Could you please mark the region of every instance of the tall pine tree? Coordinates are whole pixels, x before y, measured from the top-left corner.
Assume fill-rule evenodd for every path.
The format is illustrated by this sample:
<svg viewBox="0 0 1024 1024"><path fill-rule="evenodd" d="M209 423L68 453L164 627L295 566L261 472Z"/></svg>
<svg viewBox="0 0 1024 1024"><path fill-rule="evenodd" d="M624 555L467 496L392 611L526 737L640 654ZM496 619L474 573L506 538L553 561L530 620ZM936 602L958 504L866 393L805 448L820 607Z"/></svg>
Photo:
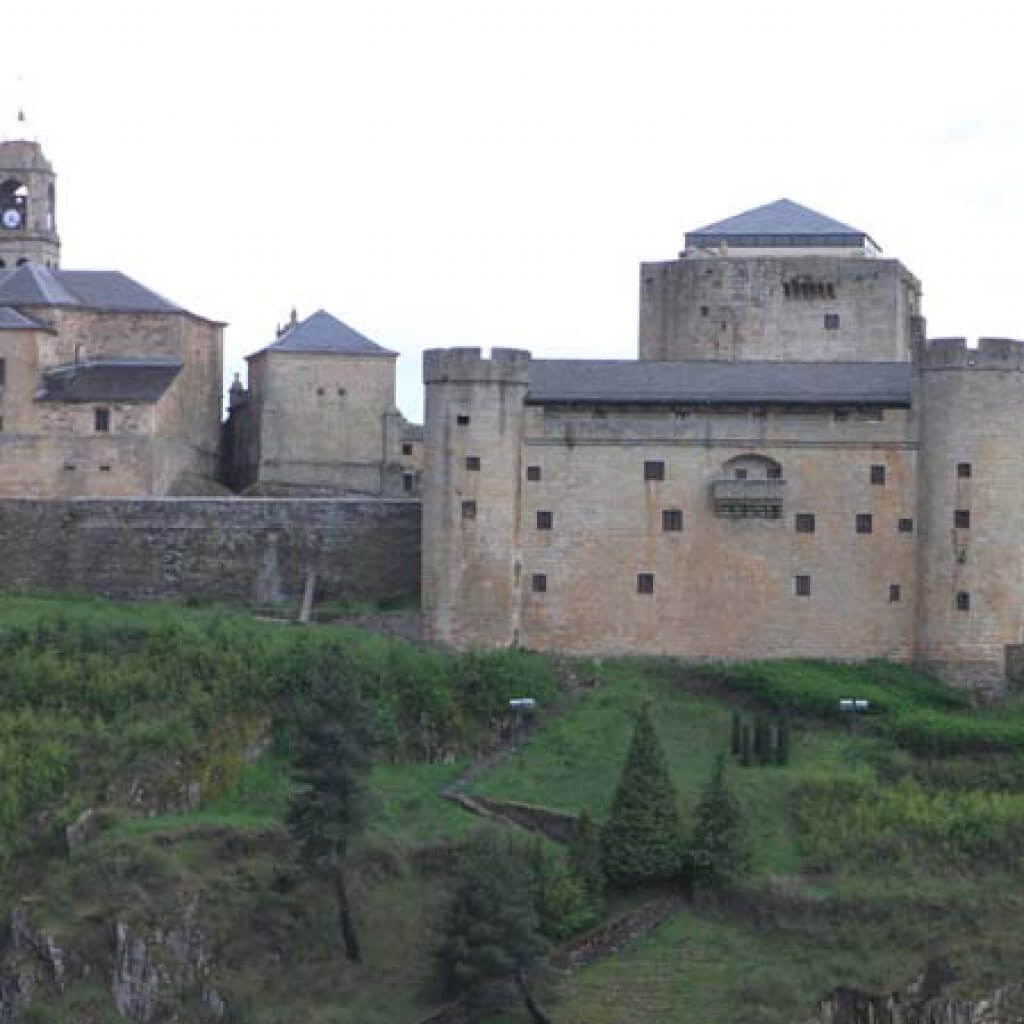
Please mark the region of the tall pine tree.
<svg viewBox="0 0 1024 1024"><path fill-rule="evenodd" d="M298 786L287 811L288 828L299 843L303 858L316 870L326 872L335 891L339 931L349 961L360 962L361 951L349 901L345 870L345 859L350 842L361 832L367 816L367 779L372 762L373 735L368 715L357 693L333 679L321 678L314 683L310 698L302 704L295 717L293 771Z"/></svg>
<svg viewBox="0 0 1024 1024"><path fill-rule="evenodd" d="M649 706L645 703L639 715L608 820L601 832L604 873L613 886L624 888L678 877L681 866L682 832L677 793L671 781L665 756L650 718Z"/></svg>

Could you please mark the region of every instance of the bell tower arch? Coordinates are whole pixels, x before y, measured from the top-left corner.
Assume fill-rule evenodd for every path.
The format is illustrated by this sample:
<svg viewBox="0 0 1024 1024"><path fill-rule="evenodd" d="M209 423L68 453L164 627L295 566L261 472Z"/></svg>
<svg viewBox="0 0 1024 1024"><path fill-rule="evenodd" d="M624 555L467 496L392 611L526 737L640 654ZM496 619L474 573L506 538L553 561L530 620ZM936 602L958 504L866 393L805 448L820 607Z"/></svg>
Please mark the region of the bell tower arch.
<svg viewBox="0 0 1024 1024"><path fill-rule="evenodd" d="M16 138L0 141L0 271L9 270L28 261L53 269L59 267L60 241L56 230L55 209L55 175L38 142ZM24 118L19 116L18 128L23 128Z"/></svg>

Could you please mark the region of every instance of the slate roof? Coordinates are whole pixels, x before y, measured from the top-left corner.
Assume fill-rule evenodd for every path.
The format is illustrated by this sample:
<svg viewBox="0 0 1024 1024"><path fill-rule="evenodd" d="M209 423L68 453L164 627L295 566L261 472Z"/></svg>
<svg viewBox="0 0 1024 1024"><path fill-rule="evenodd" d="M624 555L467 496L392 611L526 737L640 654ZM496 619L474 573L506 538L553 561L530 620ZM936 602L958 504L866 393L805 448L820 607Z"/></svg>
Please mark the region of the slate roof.
<svg viewBox="0 0 1024 1024"><path fill-rule="evenodd" d="M0 305L21 306L49 306L72 307L115 312L144 312L193 314L117 271L86 271L52 270L35 263L29 262L5 272L0 272Z"/></svg>
<svg viewBox="0 0 1024 1024"><path fill-rule="evenodd" d="M12 330L33 329L31 330L39 329L42 325L18 312L18 311L8 306L0 306L0 330L10 329Z"/></svg>
<svg viewBox="0 0 1024 1024"><path fill-rule="evenodd" d="M80 402L155 402L161 397L184 366L180 361L167 359L111 359L107 360L92 360L55 367L43 372L35 397L39 401Z"/></svg>
<svg viewBox="0 0 1024 1024"><path fill-rule="evenodd" d="M780 199L687 233L685 237L686 247L712 247L724 242L731 246L742 247L852 246L863 245L865 240L875 244L866 233L787 199Z"/></svg>
<svg viewBox="0 0 1024 1024"><path fill-rule="evenodd" d="M526 401L533 404L582 403L629 404L744 404L829 405L862 404L910 407L910 363L879 362L765 362L534 360L530 364L530 382Z"/></svg>
<svg viewBox="0 0 1024 1024"><path fill-rule="evenodd" d="M402 431L402 440L407 441L417 441L422 442L424 439L424 429L423 425L417 424L406 424Z"/></svg>
<svg viewBox="0 0 1024 1024"><path fill-rule="evenodd" d="M259 351L292 352L318 352L368 356L394 356L398 354L378 345L321 308L313 314L284 331L277 340Z"/></svg>

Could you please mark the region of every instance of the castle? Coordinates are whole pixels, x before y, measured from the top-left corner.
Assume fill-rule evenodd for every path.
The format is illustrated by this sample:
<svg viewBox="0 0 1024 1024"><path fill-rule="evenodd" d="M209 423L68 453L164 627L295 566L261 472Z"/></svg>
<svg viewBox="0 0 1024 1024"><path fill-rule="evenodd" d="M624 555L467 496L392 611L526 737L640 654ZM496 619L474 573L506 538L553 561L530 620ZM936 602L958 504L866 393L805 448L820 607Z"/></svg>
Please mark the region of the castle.
<svg viewBox="0 0 1024 1024"><path fill-rule="evenodd" d="M1023 609L1024 343L993 338L970 349L963 339L926 340L919 282L896 260L886 259L869 235L783 199L689 233L678 259L641 265L638 361L536 360L525 350L427 350L423 362L426 393L422 595L427 639L458 648L515 644L582 654L643 653L701 658L874 657L923 662L954 679L994 683L1019 672Z"/></svg>
<svg viewBox="0 0 1024 1024"><path fill-rule="evenodd" d="M339 595L388 596L421 583L426 640L457 648L517 645L583 654L658 653L694 658L879 657L926 663L953 679L990 683L1024 677L1024 502L1024 343L1000 339L926 339L919 281L864 233L784 199L689 233L677 259L640 266L638 360L538 360L521 350L438 349L424 353L425 426L408 424L395 407L395 355L322 310L279 327L276 338L248 357L248 386L232 385L228 421L222 425L222 324L193 314L117 272L62 270L56 225L54 175L37 142L0 142L0 499L0 585L61 587L103 578L102 593L155 596L209 592L288 597L314 569ZM124 499L223 494L217 506L139 504ZM24 502L28 499L110 499L103 506ZM208 564L220 552L215 583Z"/></svg>

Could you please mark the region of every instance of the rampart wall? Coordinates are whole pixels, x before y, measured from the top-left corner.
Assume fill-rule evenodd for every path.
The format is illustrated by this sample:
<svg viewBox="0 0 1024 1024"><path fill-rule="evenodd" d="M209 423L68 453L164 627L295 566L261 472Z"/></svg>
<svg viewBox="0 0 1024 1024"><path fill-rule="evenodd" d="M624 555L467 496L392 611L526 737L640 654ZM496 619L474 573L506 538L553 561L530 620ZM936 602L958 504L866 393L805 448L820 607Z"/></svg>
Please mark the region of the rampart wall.
<svg viewBox="0 0 1024 1024"><path fill-rule="evenodd" d="M319 599L376 599L418 595L420 582L420 504L413 500L156 498L138 499L0 500L0 589L29 588L90 592L118 598L179 598L192 596L242 602L271 602L299 598L310 570L316 573Z"/></svg>

